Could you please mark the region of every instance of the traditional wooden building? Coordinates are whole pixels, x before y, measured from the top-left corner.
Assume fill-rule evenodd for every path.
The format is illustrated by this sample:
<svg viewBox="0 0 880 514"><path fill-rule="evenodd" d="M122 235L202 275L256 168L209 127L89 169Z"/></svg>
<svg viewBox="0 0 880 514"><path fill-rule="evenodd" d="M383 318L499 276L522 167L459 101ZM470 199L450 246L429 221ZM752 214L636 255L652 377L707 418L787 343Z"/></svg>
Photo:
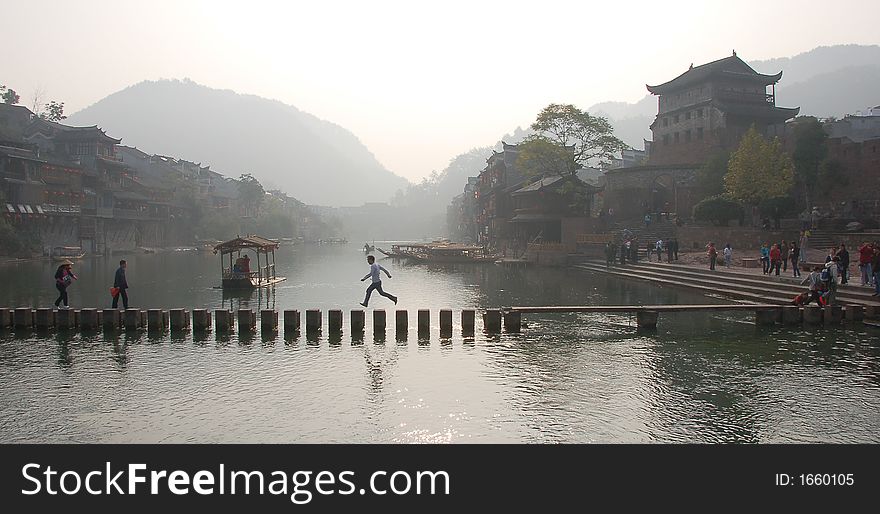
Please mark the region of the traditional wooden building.
<svg viewBox="0 0 880 514"><path fill-rule="evenodd" d="M519 153L516 145L502 143L503 147L501 152L494 151L487 161L487 166L478 176L475 192L476 205L474 223L478 244L502 247L513 240L514 232L509 222L513 215L514 208L511 193L523 185L524 177L517 168L516 163Z"/></svg>
<svg viewBox="0 0 880 514"><path fill-rule="evenodd" d="M604 208L613 208L618 219L639 219L647 213L673 212L685 218L690 217L693 205L702 199L696 188L696 171L716 153L735 151L744 133L753 125L768 138L785 134L785 122L798 114L799 108L776 107L775 84L782 78L782 72L771 75L759 74L734 53L732 56L689 69L670 81L647 88L650 93L658 96L658 113L650 127L653 133L650 154L645 165L609 170L605 176Z"/></svg>

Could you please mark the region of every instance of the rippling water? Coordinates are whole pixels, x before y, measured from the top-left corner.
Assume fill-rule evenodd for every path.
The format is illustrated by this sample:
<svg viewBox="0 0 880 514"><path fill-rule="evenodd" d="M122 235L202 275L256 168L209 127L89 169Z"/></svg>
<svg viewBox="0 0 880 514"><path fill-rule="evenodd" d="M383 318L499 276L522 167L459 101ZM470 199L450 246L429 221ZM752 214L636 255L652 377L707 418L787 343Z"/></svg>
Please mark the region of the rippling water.
<svg viewBox="0 0 880 514"><path fill-rule="evenodd" d="M429 266L379 260L394 275L382 285L402 299L397 306L374 295L370 308L409 309L412 328L404 342L397 337L390 317L385 341L374 339L368 315L366 339L296 339L207 335L201 338L123 334L116 336L0 333L0 442L876 442L880 439L880 330L861 327L850 329L756 328L748 314L662 314L657 332L639 334L630 315L526 315L523 334L482 335L463 340L458 327L459 309L519 305L717 303L698 294L577 271L552 269L504 270L492 265ZM367 266L357 245L281 248L277 271L289 279L270 293L227 299L218 289L219 258L190 251L128 257L132 305L142 308L180 307L360 308ZM50 306L55 297L52 263L32 262L1 266L0 306ZM80 278L70 290L72 307L108 306L115 260L98 258L77 263ZM419 341L415 329L415 309L432 309L432 338ZM453 307L456 326L452 339L439 339L438 309Z"/></svg>

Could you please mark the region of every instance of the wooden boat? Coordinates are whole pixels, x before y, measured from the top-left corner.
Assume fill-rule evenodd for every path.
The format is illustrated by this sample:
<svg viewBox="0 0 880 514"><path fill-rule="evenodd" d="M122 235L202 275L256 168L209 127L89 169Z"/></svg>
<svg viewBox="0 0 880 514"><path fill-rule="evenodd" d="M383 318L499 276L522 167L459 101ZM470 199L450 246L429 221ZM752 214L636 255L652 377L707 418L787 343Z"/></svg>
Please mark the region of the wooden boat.
<svg viewBox="0 0 880 514"><path fill-rule="evenodd" d="M66 260L70 260L83 258L85 254L81 247L71 247L60 246L53 248L51 256L52 260L58 262Z"/></svg>
<svg viewBox="0 0 880 514"><path fill-rule="evenodd" d="M390 253L382 251L386 256L408 258L417 261L435 263L461 263L484 262L494 262L494 258L486 253L485 248L481 246L456 243L445 241L437 241L430 243L418 243L393 245Z"/></svg>
<svg viewBox="0 0 880 514"><path fill-rule="evenodd" d="M275 272L275 250L279 248L280 242L254 235L248 235L215 245L213 252L221 255L222 289L246 289L270 286L287 279L285 277L278 277ZM252 271L249 256L241 257L243 251L252 250L256 255L256 271ZM230 256L226 267L224 260L226 255ZM265 256L262 263L260 255Z"/></svg>

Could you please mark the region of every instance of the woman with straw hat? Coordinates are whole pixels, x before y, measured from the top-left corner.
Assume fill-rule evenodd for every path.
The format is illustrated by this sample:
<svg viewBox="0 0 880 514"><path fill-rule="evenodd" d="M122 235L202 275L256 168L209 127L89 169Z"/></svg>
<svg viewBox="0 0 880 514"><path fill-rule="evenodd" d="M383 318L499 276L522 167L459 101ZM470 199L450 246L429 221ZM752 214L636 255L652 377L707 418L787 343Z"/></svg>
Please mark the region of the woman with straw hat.
<svg viewBox="0 0 880 514"><path fill-rule="evenodd" d="M69 260L63 260L55 272L56 286L60 294L58 298L55 302L55 306L58 308L63 301L64 308L68 308L68 295L66 290L73 280L77 279L77 277L72 271L71 267L73 263Z"/></svg>

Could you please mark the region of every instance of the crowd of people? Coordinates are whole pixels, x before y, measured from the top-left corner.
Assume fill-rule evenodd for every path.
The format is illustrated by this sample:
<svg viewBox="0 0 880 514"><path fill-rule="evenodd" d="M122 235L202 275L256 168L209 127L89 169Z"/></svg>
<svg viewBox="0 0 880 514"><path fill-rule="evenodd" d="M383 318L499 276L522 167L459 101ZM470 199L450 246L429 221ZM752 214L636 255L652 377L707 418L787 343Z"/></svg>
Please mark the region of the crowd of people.
<svg viewBox="0 0 880 514"><path fill-rule="evenodd" d="M787 272L790 264L793 277L800 277L800 263L804 256L803 250L797 241L793 241L787 242L783 240L781 243L773 243L772 245L766 242L759 249L760 260L762 264L763 274L779 276L781 272Z"/></svg>
<svg viewBox="0 0 880 514"><path fill-rule="evenodd" d="M606 265L610 266L615 264L626 265L627 262L636 263L639 259L639 242L637 237L625 235L620 242L606 242L605 249ZM662 263L664 252L668 263L678 260L679 244L677 240L673 238L665 241L661 239L646 243L646 253L648 262L652 260L652 255L656 255L657 261Z"/></svg>
<svg viewBox="0 0 880 514"><path fill-rule="evenodd" d="M839 285L849 284L850 256L845 244L841 243L838 247L830 249L826 258L824 266L814 266L811 273L801 283L809 286L809 291L799 295L791 302L796 305L806 305L814 301L820 305L827 305L833 302ZM861 286L874 288L873 296L880 296L880 244L865 242L858 248Z"/></svg>

